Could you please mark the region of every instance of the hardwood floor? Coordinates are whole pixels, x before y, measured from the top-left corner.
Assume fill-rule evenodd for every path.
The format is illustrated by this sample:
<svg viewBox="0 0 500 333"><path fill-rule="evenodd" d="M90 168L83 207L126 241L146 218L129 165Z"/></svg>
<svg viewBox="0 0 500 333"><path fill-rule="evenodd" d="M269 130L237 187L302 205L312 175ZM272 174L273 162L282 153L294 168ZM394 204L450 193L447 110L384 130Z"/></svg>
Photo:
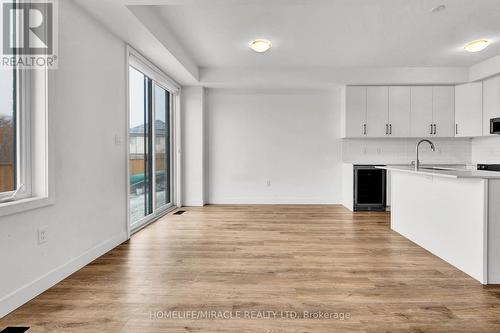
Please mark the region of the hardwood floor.
<svg viewBox="0 0 500 333"><path fill-rule="evenodd" d="M500 332L500 286L484 286L389 229L389 215L385 213L352 213L339 206L209 206L202 208L188 208L185 214L178 216L169 215L133 236L131 240L98 259L4 318L0 320L0 330L7 326L30 326L28 333L43 332L344 332ZM170 315L186 315L185 311L207 311L238 318L228 319L195 319L161 318ZM306 311L349 315L344 319L320 319L286 318L284 311L290 311L288 318L296 313L301 318ZM244 311L253 311L254 317L268 315L264 318L248 318L251 314Z"/></svg>

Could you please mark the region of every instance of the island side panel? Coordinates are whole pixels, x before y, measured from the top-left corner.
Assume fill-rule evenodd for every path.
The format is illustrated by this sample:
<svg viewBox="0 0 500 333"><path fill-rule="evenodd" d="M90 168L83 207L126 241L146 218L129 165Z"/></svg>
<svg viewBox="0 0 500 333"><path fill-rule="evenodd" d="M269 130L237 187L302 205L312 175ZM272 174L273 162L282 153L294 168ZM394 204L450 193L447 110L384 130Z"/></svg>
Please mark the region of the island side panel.
<svg viewBox="0 0 500 333"><path fill-rule="evenodd" d="M342 166L342 202L343 206L352 211L354 210L354 165L345 163Z"/></svg>
<svg viewBox="0 0 500 333"><path fill-rule="evenodd" d="M500 284L500 180L489 180L489 211L488 218L489 216L488 225L488 284Z"/></svg>
<svg viewBox="0 0 500 333"><path fill-rule="evenodd" d="M458 179L424 175L402 172L392 171L392 185L391 228L405 237L476 279L482 283L486 283L486 243L485 238L487 214L487 180L481 179Z"/></svg>

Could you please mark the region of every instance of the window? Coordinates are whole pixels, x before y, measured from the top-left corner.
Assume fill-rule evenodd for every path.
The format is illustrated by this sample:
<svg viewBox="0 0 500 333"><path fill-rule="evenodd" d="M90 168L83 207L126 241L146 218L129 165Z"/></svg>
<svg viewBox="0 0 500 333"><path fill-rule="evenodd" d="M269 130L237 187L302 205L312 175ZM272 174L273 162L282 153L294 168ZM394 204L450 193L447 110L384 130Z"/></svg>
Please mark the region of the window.
<svg viewBox="0 0 500 333"><path fill-rule="evenodd" d="M32 202L22 207L16 208L11 207L13 202L24 201L21 199L49 199L48 162L47 112L48 108L48 69L10 70L0 68L0 206L0 216L5 215L48 204L50 200L36 203ZM4 210L5 205L11 206Z"/></svg>
<svg viewBox="0 0 500 333"><path fill-rule="evenodd" d="M8 69L2 69L0 72L0 92L1 96L0 103L0 204L25 198L31 195L31 184L29 176L31 164L30 147L30 125L31 99L30 88L32 83L39 82L37 76L41 74L32 73L28 70ZM38 89L38 85L33 87Z"/></svg>
<svg viewBox="0 0 500 333"><path fill-rule="evenodd" d="M7 58L13 60L2 63L0 70L0 216L7 215L47 205L53 203L53 183L49 181L49 157L50 151L48 135L49 85L49 68L54 68L55 57L54 52L57 48L57 13L54 4L38 4L34 8L30 2L14 1L7 8L4 13L5 22L3 36L9 36L7 51ZM42 22L37 29L36 38L25 38L32 25L23 18L30 16L32 12L41 14ZM6 67L11 64L15 64L20 67Z"/></svg>
<svg viewBox="0 0 500 333"><path fill-rule="evenodd" d="M16 127L17 119L16 84L16 70L1 70L0 73L0 157L0 197L7 195L16 190L18 181L16 164L17 160L16 137L17 132Z"/></svg>
<svg viewBox="0 0 500 333"><path fill-rule="evenodd" d="M178 95L179 88L155 67L135 52L131 51L129 55L129 110L128 143L129 147L128 162L128 176L129 218L131 230L133 231L148 223L160 214L173 206L174 188L173 184L174 164L173 148L174 140L173 131L174 108Z"/></svg>

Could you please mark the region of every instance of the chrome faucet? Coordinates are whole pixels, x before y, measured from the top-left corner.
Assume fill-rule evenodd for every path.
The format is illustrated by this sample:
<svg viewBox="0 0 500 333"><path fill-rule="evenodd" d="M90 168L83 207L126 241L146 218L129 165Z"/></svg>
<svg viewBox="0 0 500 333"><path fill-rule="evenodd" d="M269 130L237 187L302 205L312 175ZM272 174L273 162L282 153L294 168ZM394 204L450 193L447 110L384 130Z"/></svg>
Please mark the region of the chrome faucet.
<svg viewBox="0 0 500 333"><path fill-rule="evenodd" d="M434 153L435 149L435 146L430 140L424 139L418 142L416 146L416 156L415 167L415 171L418 171L420 166L419 155L419 147L421 143L426 142L430 144L431 149Z"/></svg>

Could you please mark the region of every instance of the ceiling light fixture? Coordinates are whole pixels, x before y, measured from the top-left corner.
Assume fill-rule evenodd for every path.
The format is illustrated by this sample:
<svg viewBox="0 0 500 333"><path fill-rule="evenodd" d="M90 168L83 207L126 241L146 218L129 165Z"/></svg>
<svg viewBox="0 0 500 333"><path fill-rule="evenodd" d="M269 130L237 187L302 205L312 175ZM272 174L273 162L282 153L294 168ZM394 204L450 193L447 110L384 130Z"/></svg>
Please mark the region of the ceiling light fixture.
<svg viewBox="0 0 500 333"><path fill-rule="evenodd" d="M269 40L263 39L257 39L255 40L254 40L249 43L249 47L256 52L261 53L268 51L272 46L271 42Z"/></svg>
<svg viewBox="0 0 500 333"><path fill-rule="evenodd" d="M434 13L440 12L446 9L446 6L444 5L440 5L431 9L431 12Z"/></svg>
<svg viewBox="0 0 500 333"><path fill-rule="evenodd" d="M490 43L489 40L485 39L478 39L480 40L475 40L468 43L464 46L464 49L469 52L478 52L484 50L489 44Z"/></svg>

